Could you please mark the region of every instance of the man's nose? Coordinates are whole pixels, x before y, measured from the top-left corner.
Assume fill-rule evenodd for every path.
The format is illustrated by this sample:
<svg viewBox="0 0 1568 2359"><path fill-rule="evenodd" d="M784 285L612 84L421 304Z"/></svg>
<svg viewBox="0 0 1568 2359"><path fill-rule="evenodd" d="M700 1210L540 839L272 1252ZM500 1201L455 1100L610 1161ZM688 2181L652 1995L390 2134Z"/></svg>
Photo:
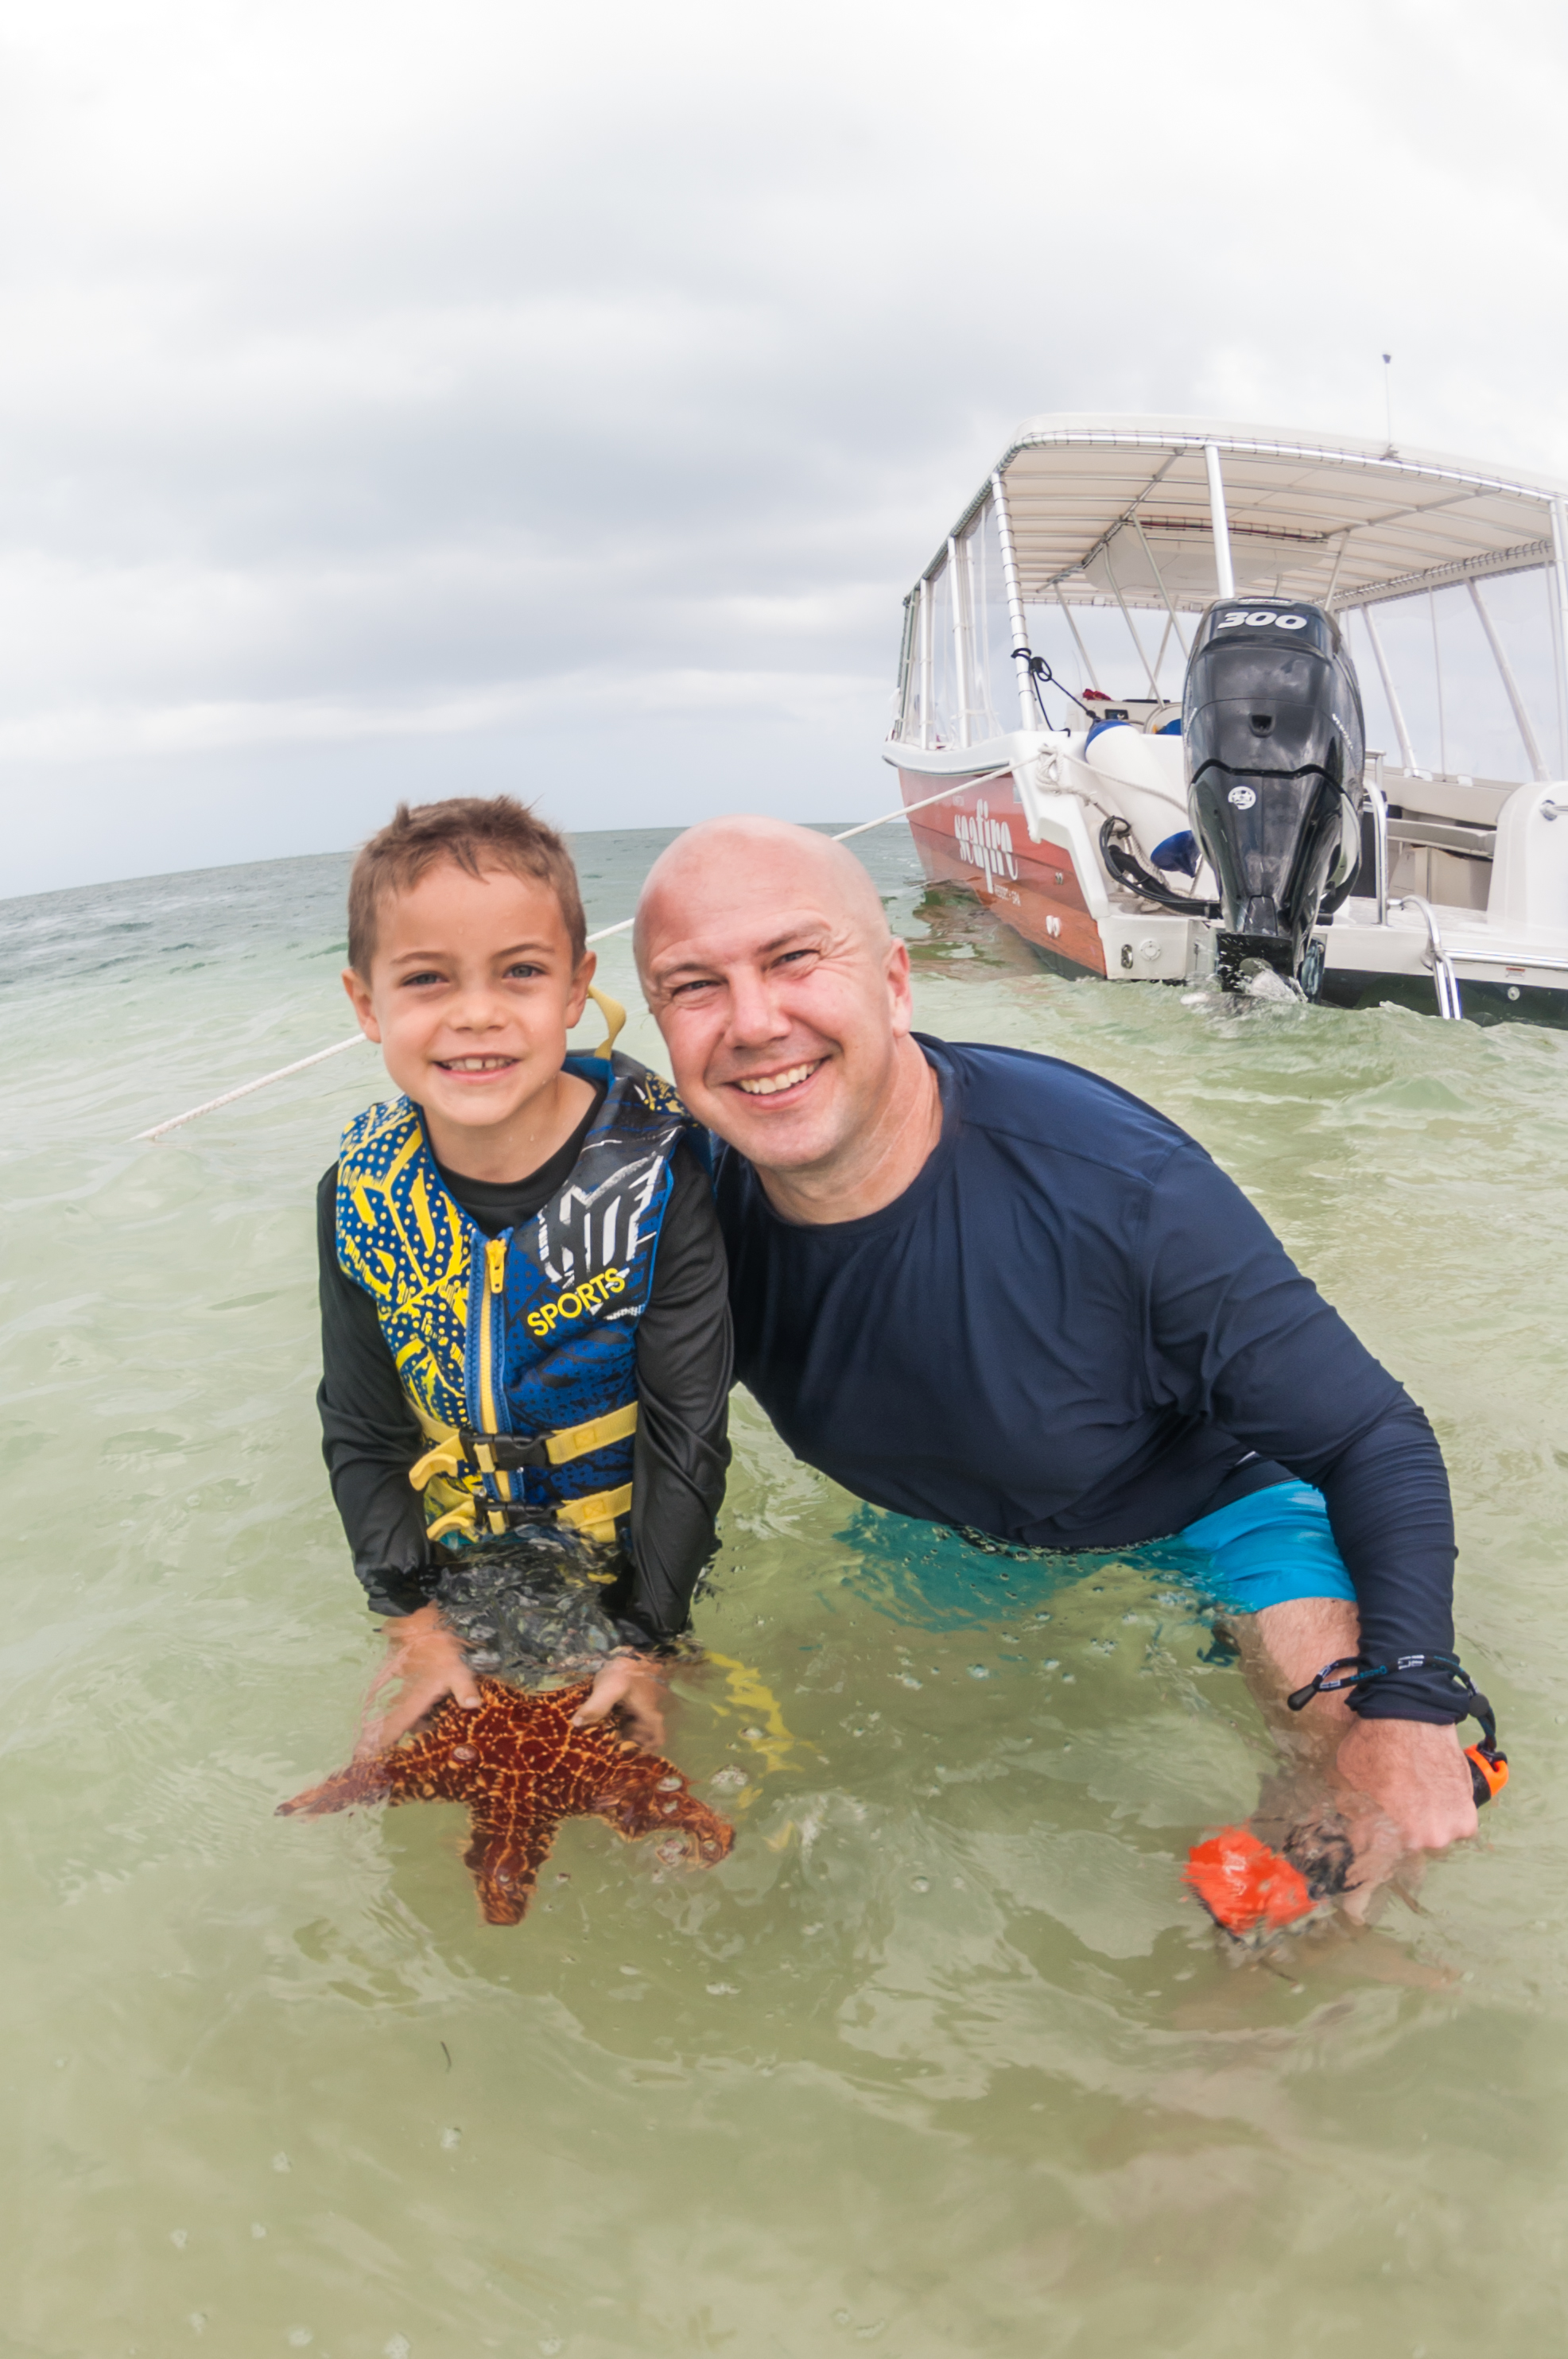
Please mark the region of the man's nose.
<svg viewBox="0 0 1568 2359"><path fill-rule="evenodd" d="M734 1046L758 1047L783 1037L790 1028L790 1018L782 1011L769 979L757 970L743 969L730 976L728 1035Z"/></svg>

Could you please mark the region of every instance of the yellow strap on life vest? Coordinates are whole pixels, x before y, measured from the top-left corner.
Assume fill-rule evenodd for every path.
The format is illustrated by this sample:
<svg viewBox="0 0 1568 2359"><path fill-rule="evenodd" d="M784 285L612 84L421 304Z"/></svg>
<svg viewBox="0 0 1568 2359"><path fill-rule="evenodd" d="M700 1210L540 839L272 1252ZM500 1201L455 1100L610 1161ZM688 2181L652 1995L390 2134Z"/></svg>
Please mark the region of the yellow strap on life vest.
<svg viewBox="0 0 1568 2359"><path fill-rule="evenodd" d="M607 1544L615 1539L616 1519L630 1510L633 1486L629 1483L611 1491L599 1493L564 1503L555 1510L555 1519L561 1524L582 1532L586 1538ZM511 1528L504 1516L478 1498L469 1498L429 1527L426 1538L434 1541L457 1529L474 1533L486 1527L495 1537L504 1537Z"/></svg>
<svg viewBox="0 0 1568 2359"><path fill-rule="evenodd" d="M624 1439L635 1432L638 1420L638 1403L635 1400L599 1418L571 1428L560 1430L545 1438L546 1451L551 1464L556 1466Z"/></svg>
<svg viewBox="0 0 1568 2359"><path fill-rule="evenodd" d="M472 1497L464 1500L456 1507L428 1527L426 1537L431 1540L441 1538L452 1530L463 1529L472 1532L475 1528L477 1501Z"/></svg>
<svg viewBox="0 0 1568 2359"><path fill-rule="evenodd" d="M408 1478L413 1488L422 1491L431 1480L440 1475L456 1475L465 1470L466 1461L461 1440L455 1430L451 1430L446 1438L417 1462L410 1470Z"/></svg>
<svg viewBox="0 0 1568 2359"><path fill-rule="evenodd" d="M609 1062L615 1043L627 1020L626 1008L611 996L590 985L588 995L604 1016L607 1027L606 1038L598 1049L590 1053L595 1058Z"/></svg>
<svg viewBox="0 0 1568 2359"><path fill-rule="evenodd" d="M638 1422L638 1404L635 1400L600 1417L542 1437L547 1456L551 1465L559 1465L628 1437ZM421 1492L436 1476L460 1476L470 1470L470 1463L456 1429L449 1429L431 1450L418 1461L408 1474L411 1485ZM496 1472L492 1456L485 1440L475 1440L472 1464L484 1474Z"/></svg>
<svg viewBox="0 0 1568 2359"><path fill-rule="evenodd" d="M597 1494L564 1503L556 1511L556 1519L561 1524L581 1531L589 1538L607 1544L615 1539L615 1519L630 1511L634 1486L628 1483L613 1491Z"/></svg>

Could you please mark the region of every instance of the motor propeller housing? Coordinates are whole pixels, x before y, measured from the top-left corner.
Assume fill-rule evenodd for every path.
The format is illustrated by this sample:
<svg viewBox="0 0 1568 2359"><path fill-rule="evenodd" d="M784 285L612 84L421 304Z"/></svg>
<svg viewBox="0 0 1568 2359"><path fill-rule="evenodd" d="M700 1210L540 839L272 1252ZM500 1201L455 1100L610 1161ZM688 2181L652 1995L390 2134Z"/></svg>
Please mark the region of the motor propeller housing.
<svg viewBox="0 0 1568 2359"><path fill-rule="evenodd" d="M1203 615L1186 674L1182 722L1192 826L1220 883L1223 918L1217 957L1222 980L1234 984L1246 959L1258 959L1290 979L1301 978L1316 923L1344 900L1358 862L1365 752L1364 721L1355 669L1333 616L1305 602L1267 598L1216 601Z"/></svg>

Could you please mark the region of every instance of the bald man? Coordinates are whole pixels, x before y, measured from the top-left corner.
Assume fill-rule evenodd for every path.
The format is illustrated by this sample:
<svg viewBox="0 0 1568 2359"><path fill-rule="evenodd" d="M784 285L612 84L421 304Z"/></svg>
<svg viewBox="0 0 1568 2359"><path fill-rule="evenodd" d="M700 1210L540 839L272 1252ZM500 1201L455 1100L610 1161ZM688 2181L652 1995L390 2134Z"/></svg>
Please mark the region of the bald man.
<svg viewBox="0 0 1568 2359"><path fill-rule="evenodd" d="M1278 1698L1340 1658L1358 1658L1354 1682L1313 1695L1296 1727L1333 1757L1345 1786L1376 1802L1403 1848L1439 1848L1475 1830L1469 1771L1454 1730L1466 1707L1452 1650L1453 1519L1443 1459L1425 1417L1293 1266L1256 1211L1193 1140L1147 1105L1086 1071L1027 1052L944 1042L913 1032L909 960L861 864L821 835L768 820L731 818L691 829L660 856L645 885L635 929L638 968L685 1103L722 1141L714 1185L730 1265L737 1371L796 1454L872 1504L1027 1548L1120 1550L1173 1534L1204 1552L1251 1667Z"/></svg>

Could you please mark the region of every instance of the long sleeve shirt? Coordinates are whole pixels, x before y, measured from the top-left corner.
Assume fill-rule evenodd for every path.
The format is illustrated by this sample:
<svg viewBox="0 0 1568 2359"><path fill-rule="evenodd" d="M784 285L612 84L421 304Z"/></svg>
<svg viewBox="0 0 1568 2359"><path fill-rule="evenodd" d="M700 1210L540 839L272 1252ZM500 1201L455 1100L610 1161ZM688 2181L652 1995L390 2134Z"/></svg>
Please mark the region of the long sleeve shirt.
<svg viewBox="0 0 1568 2359"><path fill-rule="evenodd" d="M910 1188L883 1210L843 1223L796 1225L776 1214L746 1158L726 1148L717 1169L717 1201L730 1261L737 1371L796 1453L863 1498L888 1508L1028 1545L1074 1550L1127 1547L1169 1535L1234 1499L1294 1474L1319 1487L1358 1598L1363 1648L1376 1660L1453 1648L1454 1525L1444 1463L1425 1416L1299 1270L1244 1194L1181 1129L1110 1082L1049 1057L920 1037L942 1091L942 1137ZM1382 1679L1356 1700L1367 1715L1454 1720L1438 1675L1414 1672Z"/></svg>

